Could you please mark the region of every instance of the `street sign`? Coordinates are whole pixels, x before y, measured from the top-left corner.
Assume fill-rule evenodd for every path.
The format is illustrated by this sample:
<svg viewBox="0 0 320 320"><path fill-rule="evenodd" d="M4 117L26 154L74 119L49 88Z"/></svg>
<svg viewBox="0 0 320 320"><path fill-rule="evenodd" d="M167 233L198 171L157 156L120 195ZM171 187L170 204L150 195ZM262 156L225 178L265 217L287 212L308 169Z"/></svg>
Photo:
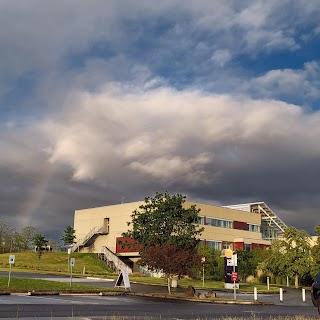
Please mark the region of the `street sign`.
<svg viewBox="0 0 320 320"><path fill-rule="evenodd" d="M15 255L10 255L9 258L9 264L14 264L15 260Z"/></svg>
<svg viewBox="0 0 320 320"><path fill-rule="evenodd" d="M233 281L238 281L238 273L236 272L232 272L231 279Z"/></svg>
<svg viewBox="0 0 320 320"><path fill-rule="evenodd" d="M73 267L74 267L75 263L75 258L71 258L70 261L70 266Z"/></svg>
<svg viewBox="0 0 320 320"><path fill-rule="evenodd" d="M233 266L237 266L237 253L233 253L232 256L231 260L232 258L232 264Z"/></svg>

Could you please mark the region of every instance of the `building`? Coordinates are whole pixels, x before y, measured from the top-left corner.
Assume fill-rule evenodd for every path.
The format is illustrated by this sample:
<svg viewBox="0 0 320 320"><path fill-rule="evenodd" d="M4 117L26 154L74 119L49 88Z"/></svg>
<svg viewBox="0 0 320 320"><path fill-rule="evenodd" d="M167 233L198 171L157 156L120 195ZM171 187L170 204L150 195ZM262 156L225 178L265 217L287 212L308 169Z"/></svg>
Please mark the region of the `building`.
<svg viewBox="0 0 320 320"><path fill-rule="evenodd" d="M265 248L270 246L272 240L279 238L287 227L279 217L263 202L234 205L222 207L186 201L185 204L186 207L193 205L201 209L199 225L205 228L201 235L201 239L204 245L221 250L229 248L233 250L241 249L246 250L253 250L259 248ZM124 247L118 242L131 240L122 238L122 233L128 230L128 224L131 220L131 215L134 210L139 208L143 201L79 210L75 210L74 222L74 226L77 243L73 246L73 251L90 252L98 253L112 267L119 270L128 265L132 267L139 257L138 249Z"/></svg>

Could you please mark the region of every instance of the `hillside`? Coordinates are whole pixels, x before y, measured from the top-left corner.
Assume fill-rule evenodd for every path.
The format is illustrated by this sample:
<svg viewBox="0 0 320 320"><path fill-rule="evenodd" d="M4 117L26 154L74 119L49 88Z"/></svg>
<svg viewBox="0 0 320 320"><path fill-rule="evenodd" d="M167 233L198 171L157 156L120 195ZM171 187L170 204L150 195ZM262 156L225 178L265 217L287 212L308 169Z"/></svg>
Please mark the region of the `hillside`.
<svg viewBox="0 0 320 320"><path fill-rule="evenodd" d="M68 258L74 258L75 258L75 264L73 268L73 274L99 275L100 276L113 274L113 270L108 267L105 263L98 258L97 254L93 253L71 253L69 257L66 252L45 252L41 257L39 265L38 262L38 255L34 252L21 252L17 253L12 253L15 257L15 262L12 266L12 271L22 271L20 270L63 274L64 273L69 273ZM0 269L9 269L9 258L10 254L4 253L6 254L0 254Z"/></svg>

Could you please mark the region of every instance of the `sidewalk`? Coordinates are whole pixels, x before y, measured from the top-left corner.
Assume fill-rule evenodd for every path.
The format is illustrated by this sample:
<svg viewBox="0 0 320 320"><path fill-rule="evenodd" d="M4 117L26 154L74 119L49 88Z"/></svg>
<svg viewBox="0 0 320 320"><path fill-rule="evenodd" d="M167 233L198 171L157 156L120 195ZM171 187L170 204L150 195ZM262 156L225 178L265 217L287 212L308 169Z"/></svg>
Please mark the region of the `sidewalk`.
<svg viewBox="0 0 320 320"><path fill-rule="evenodd" d="M310 294L310 290L305 290L305 302L303 302L302 297L302 289L289 288L285 287L283 289L283 302L280 301L280 294L259 294L259 291L257 297L259 302L270 302L275 305L296 306L308 306L313 307ZM230 300L234 300L234 293L230 291L231 292L219 291L215 291L218 297L229 298ZM237 293L236 298L240 300L254 300L254 295L250 293L251 294L241 293ZM207 290L196 290L205 293L207 293Z"/></svg>

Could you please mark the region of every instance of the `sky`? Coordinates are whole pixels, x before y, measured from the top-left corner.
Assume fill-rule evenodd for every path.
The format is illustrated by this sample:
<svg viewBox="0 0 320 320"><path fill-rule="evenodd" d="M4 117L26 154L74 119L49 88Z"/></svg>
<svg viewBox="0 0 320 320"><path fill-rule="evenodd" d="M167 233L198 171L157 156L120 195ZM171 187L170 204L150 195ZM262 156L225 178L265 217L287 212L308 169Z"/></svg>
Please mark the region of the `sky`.
<svg viewBox="0 0 320 320"><path fill-rule="evenodd" d="M33 226L48 238L59 239L67 225L73 226L74 210L141 200L158 192L181 193L187 196L187 200L216 205L225 205L263 201L288 225L313 233L314 226L320 223L320 111L320 0L261 1L169 0L160 1L92 0L45 1L41 0L1 0L0 5L0 218L8 222L18 231L24 226Z"/></svg>

